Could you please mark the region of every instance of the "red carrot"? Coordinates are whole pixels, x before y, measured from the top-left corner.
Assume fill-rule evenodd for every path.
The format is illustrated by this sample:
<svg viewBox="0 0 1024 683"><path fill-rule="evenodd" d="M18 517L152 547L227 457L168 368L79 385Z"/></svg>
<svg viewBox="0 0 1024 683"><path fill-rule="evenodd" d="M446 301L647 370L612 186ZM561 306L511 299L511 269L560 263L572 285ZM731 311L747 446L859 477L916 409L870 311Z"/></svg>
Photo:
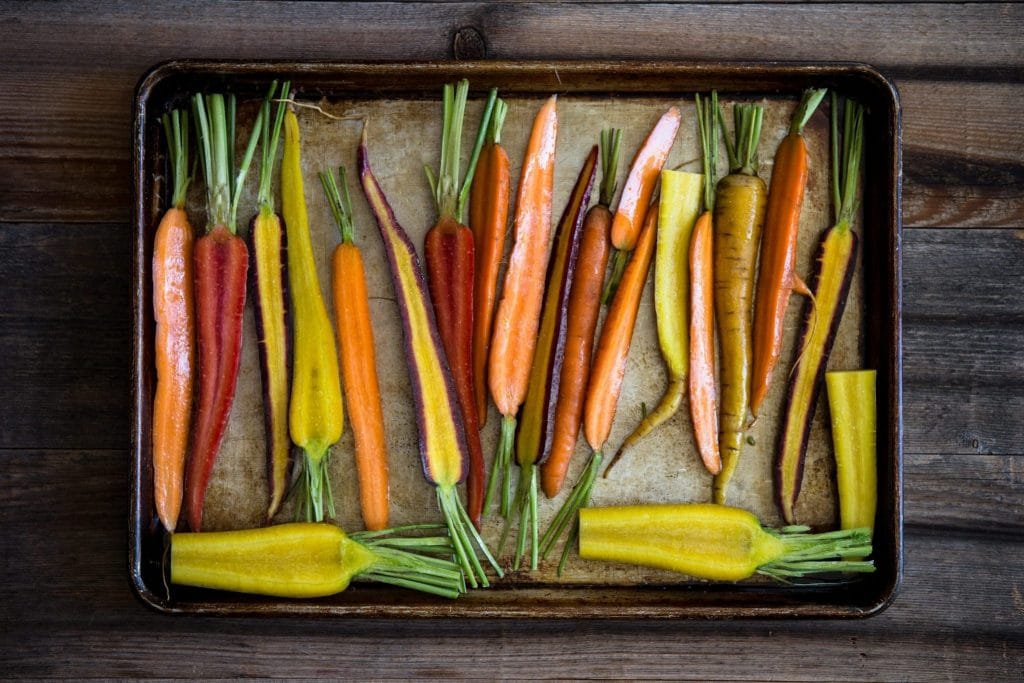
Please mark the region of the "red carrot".
<svg viewBox="0 0 1024 683"><path fill-rule="evenodd" d="M262 124L262 115L257 117L243 163L236 176L232 178L235 103L230 95L226 109L224 95L215 94L205 97L194 95L193 102L198 136L201 144L201 164L207 188L208 232L195 243L195 294L197 307L199 372L199 391L193 442L186 479L186 512L189 525L195 532L201 529L205 494L228 420L235 393L242 336L242 314L245 300L248 251L243 239L236 234L237 202Z"/></svg>

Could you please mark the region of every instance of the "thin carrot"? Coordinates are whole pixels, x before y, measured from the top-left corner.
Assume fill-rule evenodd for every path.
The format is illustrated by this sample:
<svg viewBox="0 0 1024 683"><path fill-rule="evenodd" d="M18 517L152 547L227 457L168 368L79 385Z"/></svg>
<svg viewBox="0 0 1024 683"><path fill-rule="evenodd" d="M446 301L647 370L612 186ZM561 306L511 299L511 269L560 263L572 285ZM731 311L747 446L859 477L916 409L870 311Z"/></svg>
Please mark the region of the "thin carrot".
<svg viewBox="0 0 1024 683"><path fill-rule="evenodd" d="M488 382L492 398L503 417L499 446L488 483L484 507L488 508L501 472L505 475L500 508L503 516L508 516L511 503L510 471L517 412L525 397L536 343L543 296L551 230L551 199L553 188L557 122L556 97L552 96L542 106L536 116L525 154L517 200L514 224L514 244L494 322L489 362Z"/></svg>
<svg viewBox="0 0 1024 683"><path fill-rule="evenodd" d="M570 291L563 365L558 386L558 395L550 450L541 468L541 481L544 492L551 499L559 493L578 440L591 365L593 341L600 310L600 299L610 246L609 238L612 216L608 206L614 194L621 138L621 130L605 129L601 135L602 179L599 202L588 211L584 221L575 271Z"/></svg>
<svg viewBox="0 0 1024 683"><path fill-rule="evenodd" d="M206 235L195 241L194 254L197 342L199 362L199 390L191 454L188 461L186 479L186 513L192 531L201 531L205 495L228 420L235 393L242 338L242 316L245 302L248 250L244 240L236 234L238 200L263 122L262 113L258 115L240 169L234 174L235 98L213 93L205 98L197 94L193 99L198 134L201 146L200 159L207 190L208 226Z"/></svg>
<svg viewBox="0 0 1024 683"><path fill-rule="evenodd" d="M628 355L640 302L653 256L658 224L658 204L650 206L644 221L644 226L609 309L594 356L584 409L584 435L592 450L592 456L580 480L556 515L541 541L541 552L545 557L566 528L572 523L572 529L563 550L559 571L563 568L579 528L576 512L589 503L591 491L603 458L603 449L610 433L625 372Z"/></svg>
<svg viewBox="0 0 1024 683"><path fill-rule="evenodd" d="M768 197L755 300L750 410L755 417L768 392L773 372L779 360L783 341L783 325L787 306L792 292L807 294L809 289L795 271L796 248L803 198L807 179L809 155L802 131L826 93L825 89L808 89L804 94L793 116L789 133L781 142L776 153Z"/></svg>
<svg viewBox="0 0 1024 683"><path fill-rule="evenodd" d="M340 231L342 241L334 250L332 258L332 288L336 330L339 342L339 355L346 400L355 443L355 458L359 483L361 511L367 529L373 531L383 529L388 525L389 509L389 476L382 407L376 367L375 348L362 254L354 241L352 206L344 167L339 167L342 194L331 172L321 172L319 176Z"/></svg>
<svg viewBox="0 0 1024 683"><path fill-rule="evenodd" d="M195 322L192 259L194 232L184 208L189 181L188 149L189 144L187 111L175 110L163 118L174 185L170 207L162 217L154 237L153 260L153 302L156 327L154 350L157 378L154 396L152 438L154 490L154 504L159 518L167 531L174 532L181 509L195 370Z"/></svg>
<svg viewBox="0 0 1024 683"><path fill-rule="evenodd" d="M731 173L718 181L714 217L714 266L715 307L721 350L721 408L719 434L722 469L716 476L713 487L713 502L724 504L726 489L740 457L747 416L750 383L752 298L757 254L765 212L766 185L757 175L757 149L764 109L759 105L736 104L734 110L736 144L725 136Z"/></svg>
<svg viewBox="0 0 1024 683"><path fill-rule="evenodd" d="M465 203L496 96L496 90L492 90L484 112L478 137L465 178L460 185L459 168L463 121L469 86L468 81L464 79L456 85L444 85L442 138L440 164L436 174L427 166L426 171L438 212L437 223L427 232L424 243L424 260L428 276L428 284L440 336L452 375L465 428L465 437L469 451L469 471L466 479L467 497L467 511L475 526L480 527L484 494L484 463L473 383L473 311L475 246L473 232L462 223Z"/></svg>
<svg viewBox="0 0 1024 683"><path fill-rule="evenodd" d="M504 250L510 198L510 160L500 141L501 130L509 107L499 98L495 104L487 134L487 142L481 152L470 196L470 226L474 233L475 249L473 336L473 366L474 388L479 426L484 427L488 413L487 394L487 365L496 300L498 274Z"/></svg>
<svg viewBox="0 0 1024 683"><path fill-rule="evenodd" d="M714 341L713 216L715 200L718 136L718 101L716 92L712 91L709 102L703 102L698 94L695 99L704 173L704 211L698 219L693 231L689 253L690 267L690 334L688 391L691 416L698 450L707 470L713 475L722 470L718 439L718 396L716 378Z"/></svg>
<svg viewBox="0 0 1024 683"><path fill-rule="evenodd" d="M681 117L678 107L672 106L662 116L652 129L634 157L611 227L611 241L615 250L612 259L612 271L604 292L603 301L607 303L613 296L631 251L637 241L646 212L654 195L654 191L661 171L674 143Z"/></svg>

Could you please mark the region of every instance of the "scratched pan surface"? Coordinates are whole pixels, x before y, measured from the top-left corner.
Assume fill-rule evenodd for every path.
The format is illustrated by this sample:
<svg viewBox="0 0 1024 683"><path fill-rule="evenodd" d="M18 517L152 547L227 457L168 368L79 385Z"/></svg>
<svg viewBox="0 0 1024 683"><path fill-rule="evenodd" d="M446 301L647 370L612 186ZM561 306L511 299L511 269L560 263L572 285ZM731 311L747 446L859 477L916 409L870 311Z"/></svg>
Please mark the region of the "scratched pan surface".
<svg viewBox="0 0 1024 683"><path fill-rule="evenodd" d="M712 66L605 64L441 64L427 65L222 64L188 62L157 67L140 85L136 113L137 215L134 463L131 550L133 584L144 601L166 611L404 615L555 616L855 616L878 612L894 595L901 568L898 233L899 153L898 104L888 83L868 68L856 66ZM535 572L513 572L490 589L449 602L401 590L357 585L338 596L312 601L287 601L165 586L160 568L165 539L153 523L148 421L153 380L149 272L155 218L163 196L163 162L156 127L158 114L182 102L189 92L229 87L241 98L240 138L248 133L258 92L273 77L292 77L300 102L317 106L297 109L303 145L303 169L312 238L322 290L329 297L329 257L340 240L316 174L343 164L354 179L355 149L362 125L367 124L371 161L399 220L419 248L436 215L422 169L437 162L440 121L439 85L464 75L475 90L468 110L463 152L467 158L487 87L497 86L510 106L502 137L517 176L533 116L546 95L558 93L559 128L553 213L559 217L583 160L605 126L624 129L620 185L634 149L667 106L680 106L684 120L667 166L700 171L692 92L717 87L727 114L735 100L765 104L760 175L766 180L801 89L811 85L836 87L868 104L868 183L856 229L865 238L845 313L828 368L879 370L879 513L876 543L879 572L843 585L778 586L756 579L736 585L709 584L662 571L580 560L574 551L561 579L555 574L556 555ZM357 186L352 185L357 239L366 261L391 473L391 520L394 525L439 519L432 488L423 480L397 306L379 233ZM241 368L229 425L207 494L204 524L210 530L260 526L267 498L260 382L251 305L246 309ZM696 455L686 402L678 414L626 455L609 478L597 481L592 505L709 501L711 480ZM787 312L785 348L773 387L746 444L727 501L756 513L766 524L781 524L772 496L772 463L803 303L795 299ZM609 447L615 449L641 418L641 405L654 406L665 386L665 370L658 347L650 276L637 324ZM830 224L827 109L823 107L805 129L812 160L799 240L798 272L809 277L820 232ZM836 521L834 466L823 393L813 422L798 515L800 522L827 529ZM330 469L339 525L348 530L361 529L350 428L334 449ZM589 456L581 438L563 493L552 501L540 496L541 529L546 528ZM482 435L485 455L493 454L499 419L493 407ZM483 529L493 549L501 533L502 520L492 512ZM188 202L195 226L204 224L202 198L197 188ZM254 207L252 176L239 206ZM295 509L287 504L275 522L293 519ZM719 175L726 173L723 147Z"/></svg>

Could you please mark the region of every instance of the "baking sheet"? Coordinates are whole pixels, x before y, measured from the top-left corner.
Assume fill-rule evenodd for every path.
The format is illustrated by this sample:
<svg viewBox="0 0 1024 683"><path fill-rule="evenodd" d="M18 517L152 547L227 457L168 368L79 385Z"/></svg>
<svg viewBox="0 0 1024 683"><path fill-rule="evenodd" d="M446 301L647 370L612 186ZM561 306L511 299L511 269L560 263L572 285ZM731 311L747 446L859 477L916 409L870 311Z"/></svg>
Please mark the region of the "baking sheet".
<svg viewBox="0 0 1024 683"><path fill-rule="evenodd" d="M136 91L134 122L133 392L132 465L128 547L130 583L144 604L165 613L362 617L615 618L721 618L864 617L882 612L896 595L902 576L902 388L900 212L902 174L900 104L894 85L871 66L855 64L498 61L386 63L235 62L188 60L155 65L142 79ZM464 144L467 148L487 87L496 86L513 107L504 135L517 175L526 129L542 99L558 92L562 119L553 214L557 217L583 157L605 125L625 127L622 180L634 149L661 112L673 102L682 108L684 120L669 165L697 170L692 94L717 88L726 107L735 99L769 103L761 149L762 177L769 178L771 158L802 88L828 86L867 105L865 174L860 259L851 295L830 367L878 369L878 503L873 554L878 571L846 581L783 585L754 578L737 584L691 581L675 574L571 560L566 576L556 580L551 563L531 575L520 573L451 601L385 586L355 584L341 594L314 600L287 600L166 585L167 538L153 514L150 433L153 374L151 264L153 235L166 192L159 116L173 107L186 105L191 92L239 92L241 131L245 131L271 78L292 79L303 103L317 103L342 121L302 109L298 115L305 140L306 189L321 279L326 291L326 257L338 239L314 174L323 167L343 163L352 171L360 120L368 120L372 161L400 220L419 245L434 214L421 168L437 162L441 85L468 76L474 89ZM367 258L393 480L393 523L438 518L432 492L421 476L394 300L376 229L355 186L358 237ZM207 524L223 528L260 524L266 497L256 351L247 344L229 434L208 493ZM617 467L610 482L598 480L594 503L708 499L710 479L700 468L689 435L686 404L681 412ZM791 338L773 389L734 480L729 502L751 509L772 524L779 524L770 495L774 432L792 350ZM609 448L614 449L639 418L641 400L653 406L665 384L648 285ZM798 515L807 522L829 525L835 517L825 412L819 404ZM800 273L806 276L819 231L826 226L825 115L820 111L807 128L814 158L801 230ZM351 462L352 438L347 432L335 450L332 478L339 498L339 523L359 529ZM493 413L484 434L486 454L492 453L497 423ZM567 492L553 502L541 501L542 529ZM588 454L581 445L566 485L573 483ZM194 224L203 225L200 190L193 187ZM804 305L797 299L789 308L790 337ZM492 543L500 525L492 515L487 533ZM254 178L242 203L252 204ZM245 335L254 339L252 321L247 317Z"/></svg>

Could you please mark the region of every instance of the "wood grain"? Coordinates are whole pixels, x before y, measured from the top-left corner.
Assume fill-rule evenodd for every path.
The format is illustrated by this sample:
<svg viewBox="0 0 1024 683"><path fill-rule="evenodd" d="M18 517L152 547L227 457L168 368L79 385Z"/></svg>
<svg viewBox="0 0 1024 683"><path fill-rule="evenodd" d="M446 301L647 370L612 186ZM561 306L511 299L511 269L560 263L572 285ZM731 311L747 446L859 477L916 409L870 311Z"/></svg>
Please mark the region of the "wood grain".
<svg viewBox="0 0 1024 683"><path fill-rule="evenodd" d="M910 226L973 227L1024 227L1023 164L1024 137L1015 108L1024 93L1019 61L1024 41L1012 27L1024 21L1022 5L865 4L861 5L689 4L576 4L558 9L538 3L244 3L186 4L183 10L151 4L143 17L132 3L56 5L12 4L0 9L0 29L8 68L0 70L0 86L7 95L0 103L0 221L127 221L129 208L130 103L133 86L145 70L159 61L184 57L267 58L266 44L274 45L273 57L288 59L449 59L458 27L476 27L489 58L608 57L679 59L861 60L905 75L897 79L905 105L906 157L905 223ZM1001 81L965 83L935 80L944 65L993 75ZM697 32L680 41L677 26L706 24L729 28L724 32ZM73 48L55 26L77 26ZM118 60L109 59L109 45L119 45ZM898 32L901 41L886 40L885 31ZM337 40L337 26L345 25L345 40ZM1010 51L990 49L1001 39ZM747 26L757 26L758 36L745 33Z"/></svg>
<svg viewBox="0 0 1024 683"><path fill-rule="evenodd" d="M1020 525L1011 534L977 535L976 528L991 522L992 506L978 511L975 496L995 496L1010 501L1024 493L1019 474L1009 480L991 476L1000 464L965 470L943 490L931 490L930 495L944 498L965 517L955 528L910 520L904 588L888 611L870 620L828 623L826 638L820 622L643 623L643 644L637 644L637 624L626 622L472 622L472 638L464 621L257 620L166 617L145 609L129 592L124 565L127 451L4 451L5 493L0 502L0 528L5 528L5 557L18 559L3 566L5 594L14 596L0 618L4 630L17 628L18 647L4 648L5 676L84 677L92 675L141 677L266 676L373 678L442 677L535 678L561 671L577 678L757 679L766 671L785 672L787 680L862 679L932 680L949 676L959 680L991 680L1012 678L1024 663L1020 626L1024 614L1019 577L1005 570L1024 561ZM756 668L739 665L736 653L757 652ZM392 643L401 642L401 656L393 656ZM928 509L921 495L908 501Z"/></svg>

